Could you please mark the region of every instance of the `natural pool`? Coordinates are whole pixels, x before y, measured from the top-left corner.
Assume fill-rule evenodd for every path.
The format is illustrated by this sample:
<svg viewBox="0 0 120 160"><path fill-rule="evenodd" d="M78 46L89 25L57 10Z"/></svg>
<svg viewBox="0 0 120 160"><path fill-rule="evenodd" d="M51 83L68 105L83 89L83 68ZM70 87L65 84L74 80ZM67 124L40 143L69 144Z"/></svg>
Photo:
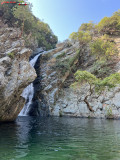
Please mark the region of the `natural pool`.
<svg viewBox="0 0 120 160"><path fill-rule="evenodd" d="M92 119L70 118L49 118L43 119L37 118L23 117L19 117L15 123L10 123L0 124L0 160L120 160L120 120L108 120Z"/></svg>

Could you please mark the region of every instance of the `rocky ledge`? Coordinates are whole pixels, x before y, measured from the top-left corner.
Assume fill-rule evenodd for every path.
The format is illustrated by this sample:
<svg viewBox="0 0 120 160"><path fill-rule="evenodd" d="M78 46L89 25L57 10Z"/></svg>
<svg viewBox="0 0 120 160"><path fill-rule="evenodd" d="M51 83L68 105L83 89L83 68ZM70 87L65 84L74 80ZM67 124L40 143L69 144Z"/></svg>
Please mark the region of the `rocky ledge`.
<svg viewBox="0 0 120 160"><path fill-rule="evenodd" d="M31 83L36 77L36 73L34 69L30 66L29 62L29 58L31 54L31 50L27 48L25 48L24 41L20 36L20 30L17 28L9 28L7 25L3 24L1 20L0 21L0 121L11 121L15 120L19 113L23 107L25 102L25 100L21 95L23 91L23 89Z"/></svg>

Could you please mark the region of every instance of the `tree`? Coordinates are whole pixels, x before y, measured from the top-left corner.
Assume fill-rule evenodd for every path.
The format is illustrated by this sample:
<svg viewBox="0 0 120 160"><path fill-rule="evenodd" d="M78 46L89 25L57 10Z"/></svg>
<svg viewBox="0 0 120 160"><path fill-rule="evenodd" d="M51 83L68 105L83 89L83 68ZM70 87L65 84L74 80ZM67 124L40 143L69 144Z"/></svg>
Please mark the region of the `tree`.
<svg viewBox="0 0 120 160"><path fill-rule="evenodd" d="M87 93L85 97L84 96L84 101L86 104L88 108L91 112L94 112L93 108L90 105L88 101L88 97L92 95L95 91L96 92L100 95L102 91L104 91L106 89L110 89L118 85L119 83L120 85L120 73L111 74L109 77L107 77L102 80L98 78L92 74L86 71L82 71L78 70L74 75L75 75L75 81L76 79L75 83L74 83L70 86L73 88L80 88L83 83L85 83L89 85L89 87L87 91L86 91Z"/></svg>
<svg viewBox="0 0 120 160"><path fill-rule="evenodd" d="M20 0L18 0L14 1L17 2L13 4L14 3L10 3L11 0L7 0L7 2L10 2L5 4L1 2L5 2L2 0L0 0L0 12L2 13L1 16L4 22L8 24L9 26L13 26L13 24L16 20L14 17L13 12L12 14L12 9L16 6L18 1Z"/></svg>
<svg viewBox="0 0 120 160"><path fill-rule="evenodd" d="M80 27L78 31L78 32L82 31L87 32L85 31L93 32L95 28L95 24L91 21L88 23L83 23Z"/></svg>
<svg viewBox="0 0 120 160"><path fill-rule="evenodd" d="M113 13L113 16L109 17L105 17L100 21L96 27L100 33L107 34L119 34L120 30L120 10L116 11L118 12Z"/></svg>
<svg viewBox="0 0 120 160"><path fill-rule="evenodd" d="M69 37L71 40L78 40L78 32L72 32Z"/></svg>
<svg viewBox="0 0 120 160"><path fill-rule="evenodd" d="M25 44L27 47L34 48L35 44L34 42L36 42L36 47L38 43L38 47L43 47L45 51L46 50L47 50L55 48L56 44L58 40L57 36L55 36L50 27L47 23L45 23L39 19L34 16L31 11L31 9L32 5L30 4L26 6L22 5L23 6L16 4L18 3L11 3L10 4L11 0L6 1L9 3L5 4L1 4L0 7L0 15L2 18L3 22L7 23L9 27L15 27L20 28L21 26L21 32L20 37L23 36L25 40ZM14 1L17 2L21 2L18 0ZM2 0L0 0L0 3L4 1ZM28 3L27 0L24 1Z"/></svg>
<svg viewBox="0 0 120 160"><path fill-rule="evenodd" d="M81 45L85 45L89 43L92 39L91 34L90 36L90 32L86 32L80 31L78 32L74 32L68 37L72 40L76 40L79 41L80 46Z"/></svg>
<svg viewBox="0 0 120 160"><path fill-rule="evenodd" d="M115 45L115 43L108 41L104 39L105 37L103 38L99 38L95 40L95 41L90 44L91 54L95 55L97 59L103 59L107 60L105 59L110 59L113 55L117 55L118 53L118 51Z"/></svg>
<svg viewBox="0 0 120 160"><path fill-rule="evenodd" d="M117 10L119 11L114 12L113 15L118 16L120 16L120 9Z"/></svg>
<svg viewBox="0 0 120 160"><path fill-rule="evenodd" d="M24 25L25 21L33 21L33 17L31 11L31 7L30 9L29 5L25 6L24 7L22 6L17 6L13 8L13 13L14 17L22 21L22 25L21 34L20 36L22 36L24 28Z"/></svg>

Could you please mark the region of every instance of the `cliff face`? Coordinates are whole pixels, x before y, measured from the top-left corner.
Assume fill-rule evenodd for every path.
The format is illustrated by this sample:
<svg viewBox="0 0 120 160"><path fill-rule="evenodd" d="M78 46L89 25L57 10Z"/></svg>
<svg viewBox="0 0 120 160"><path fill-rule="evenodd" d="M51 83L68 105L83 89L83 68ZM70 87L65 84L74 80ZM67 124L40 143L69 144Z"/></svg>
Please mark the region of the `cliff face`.
<svg viewBox="0 0 120 160"><path fill-rule="evenodd" d="M86 95L87 95L88 87L90 86L84 85L81 88L76 91L75 90L70 88L70 84L74 83L74 78L73 73L74 73L79 69L84 70L91 71L94 61L95 61L94 57L90 55L89 46L81 48L80 47L78 43L73 43L71 44L67 42L65 43L59 44L56 49L47 52L42 55L41 60L41 74L42 78L41 83L42 89L41 91L49 106L50 114L50 115L59 116L67 116L82 117L111 118L116 118L120 117L120 85L108 92L106 91L99 96L98 95L94 93L93 95L88 97L88 101L92 108L93 108L94 112L92 112L88 109L87 105L84 100ZM110 64L112 69L109 70L109 74L120 71L120 61L118 56L118 59ZM120 37L114 37L114 40L117 46L119 51L120 43ZM79 48L80 50L80 59L76 58L76 61L74 58ZM68 60L73 63L69 69L68 70L67 63Z"/></svg>
<svg viewBox="0 0 120 160"><path fill-rule="evenodd" d="M25 99L21 96L23 89L27 86L36 78L36 74L34 69L30 66L29 62L29 58L31 54L31 50L27 48L25 48L24 44L24 40L21 38L19 38L20 32L20 30L16 28L8 28L8 26L3 24L1 20L0 21L0 121L10 121L15 120L19 113L23 107L25 102Z"/></svg>

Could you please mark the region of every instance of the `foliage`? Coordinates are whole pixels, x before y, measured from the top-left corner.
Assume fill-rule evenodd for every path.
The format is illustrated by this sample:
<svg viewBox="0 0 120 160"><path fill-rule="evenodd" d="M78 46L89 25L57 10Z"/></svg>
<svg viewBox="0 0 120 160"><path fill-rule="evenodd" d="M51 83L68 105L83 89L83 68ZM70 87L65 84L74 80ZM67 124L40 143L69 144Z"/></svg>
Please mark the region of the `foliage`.
<svg viewBox="0 0 120 160"><path fill-rule="evenodd" d="M0 14L2 17L5 23L8 23L11 27L13 23L17 22L17 20L14 16L12 12L13 7L17 6L16 5L16 3L14 4L11 3L1 4L3 1L4 0L0 0L0 13L2 14ZM16 2L19 2L19 0L16 0ZM7 0L9 2L12 0Z"/></svg>
<svg viewBox="0 0 120 160"><path fill-rule="evenodd" d="M101 39L106 41L110 41L110 39L109 35L105 34L101 36Z"/></svg>
<svg viewBox="0 0 120 160"><path fill-rule="evenodd" d="M110 107L111 108L106 108L106 109L107 115L106 113L107 118L112 118L113 117L112 108Z"/></svg>
<svg viewBox="0 0 120 160"><path fill-rule="evenodd" d="M114 12L113 15L116 16L120 16L120 9L117 10L119 11Z"/></svg>
<svg viewBox="0 0 120 160"><path fill-rule="evenodd" d="M57 69L61 72L62 75L65 75L66 72L72 70L70 69L74 69L77 70L75 69L76 65L75 67L74 63L78 58L80 54L80 50L77 50L75 55L73 57L65 59L64 61L61 61L60 58L57 58L56 65Z"/></svg>
<svg viewBox="0 0 120 160"><path fill-rule="evenodd" d="M94 42L90 44L91 53L96 56L97 59L110 59L113 55L117 55L118 52L114 43L109 41L101 40L103 39L99 38L98 39L94 41Z"/></svg>
<svg viewBox="0 0 120 160"><path fill-rule="evenodd" d="M23 7L19 6L16 6L12 9L14 17L22 21L22 22L25 21L32 21L33 20L33 16L32 16L30 7L28 5Z"/></svg>
<svg viewBox="0 0 120 160"><path fill-rule="evenodd" d="M57 60L56 65L57 71L58 69L63 76L64 76L66 72L70 70L70 66L68 61L64 60L66 61L58 61Z"/></svg>
<svg viewBox="0 0 120 160"><path fill-rule="evenodd" d="M63 52L59 55L57 55L56 59L58 59L64 57L66 53L64 52Z"/></svg>
<svg viewBox="0 0 120 160"><path fill-rule="evenodd" d="M91 21L88 23L83 23L80 27L78 31L78 32L82 31L87 32L85 31L90 31L90 32L94 31L95 27L95 24Z"/></svg>
<svg viewBox="0 0 120 160"><path fill-rule="evenodd" d="M14 54L15 53L11 52L7 54L9 55L8 56L13 59L14 58Z"/></svg>
<svg viewBox="0 0 120 160"><path fill-rule="evenodd" d="M120 84L120 73L116 73L112 74L108 77L104 78L103 80L98 78L89 72L85 71L82 71L78 70L75 74L75 78L76 82L71 85L72 87L76 87L76 86L84 83L88 83L90 86L94 86L95 91L98 91L96 92L104 90L106 87L109 89L114 87L118 84Z"/></svg>
<svg viewBox="0 0 120 160"><path fill-rule="evenodd" d="M30 44L29 40L33 39L38 42L38 47L43 47L44 50L47 50L55 48L56 44L58 40L56 36L53 33L48 24L45 23L40 20L33 15L31 11L31 4L30 4L26 6L19 6L19 5L15 3L16 4L8 3L10 4L6 4L0 5L0 14L2 17L3 21L9 25L9 26L16 27L20 27L22 32L21 33L21 34L26 35L28 35L24 38L27 39L28 43L29 44ZM0 4L2 1L4 0L0 0ZM19 2L19 0L16 0L16 2ZM12 0L8 0L9 2ZM27 0L25 0L26 3Z"/></svg>
<svg viewBox="0 0 120 160"><path fill-rule="evenodd" d="M78 59L80 54L80 50L78 50L74 56L69 59L69 65L72 66L77 59Z"/></svg>
<svg viewBox="0 0 120 160"><path fill-rule="evenodd" d="M77 40L78 38L78 32L72 32L69 37L72 41L73 38L73 40Z"/></svg>
<svg viewBox="0 0 120 160"><path fill-rule="evenodd" d="M112 15L114 16L109 17L105 17L98 23L97 27L98 31L103 33L110 34L115 34L116 31L120 31L120 10L119 10Z"/></svg>
<svg viewBox="0 0 120 160"><path fill-rule="evenodd" d="M92 39L91 34L90 36L90 32L78 31L80 32L74 32L68 37L72 40L73 39L74 40L78 40L81 45L89 43Z"/></svg>
<svg viewBox="0 0 120 160"><path fill-rule="evenodd" d="M97 76L95 76L89 72L85 71L82 71L78 70L74 75L75 75L75 80L77 81L70 86L74 87L81 84L85 83L89 83L90 85L94 85L97 83L95 82L99 80L95 77Z"/></svg>
<svg viewBox="0 0 120 160"><path fill-rule="evenodd" d="M96 91L100 91L105 89L106 86L108 89L114 88L117 84L120 84L120 73L115 73L113 74L112 74L108 77L104 78L103 80L99 80L98 83L94 84L96 85Z"/></svg>
<svg viewBox="0 0 120 160"><path fill-rule="evenodd" d="M107 66L109 65L108 64L107 61L103 60L98 60L95 62L94 63L90 71L91 73L95 75L99 78L102 78L108 76L110 73L111 68Z"/></svg>

